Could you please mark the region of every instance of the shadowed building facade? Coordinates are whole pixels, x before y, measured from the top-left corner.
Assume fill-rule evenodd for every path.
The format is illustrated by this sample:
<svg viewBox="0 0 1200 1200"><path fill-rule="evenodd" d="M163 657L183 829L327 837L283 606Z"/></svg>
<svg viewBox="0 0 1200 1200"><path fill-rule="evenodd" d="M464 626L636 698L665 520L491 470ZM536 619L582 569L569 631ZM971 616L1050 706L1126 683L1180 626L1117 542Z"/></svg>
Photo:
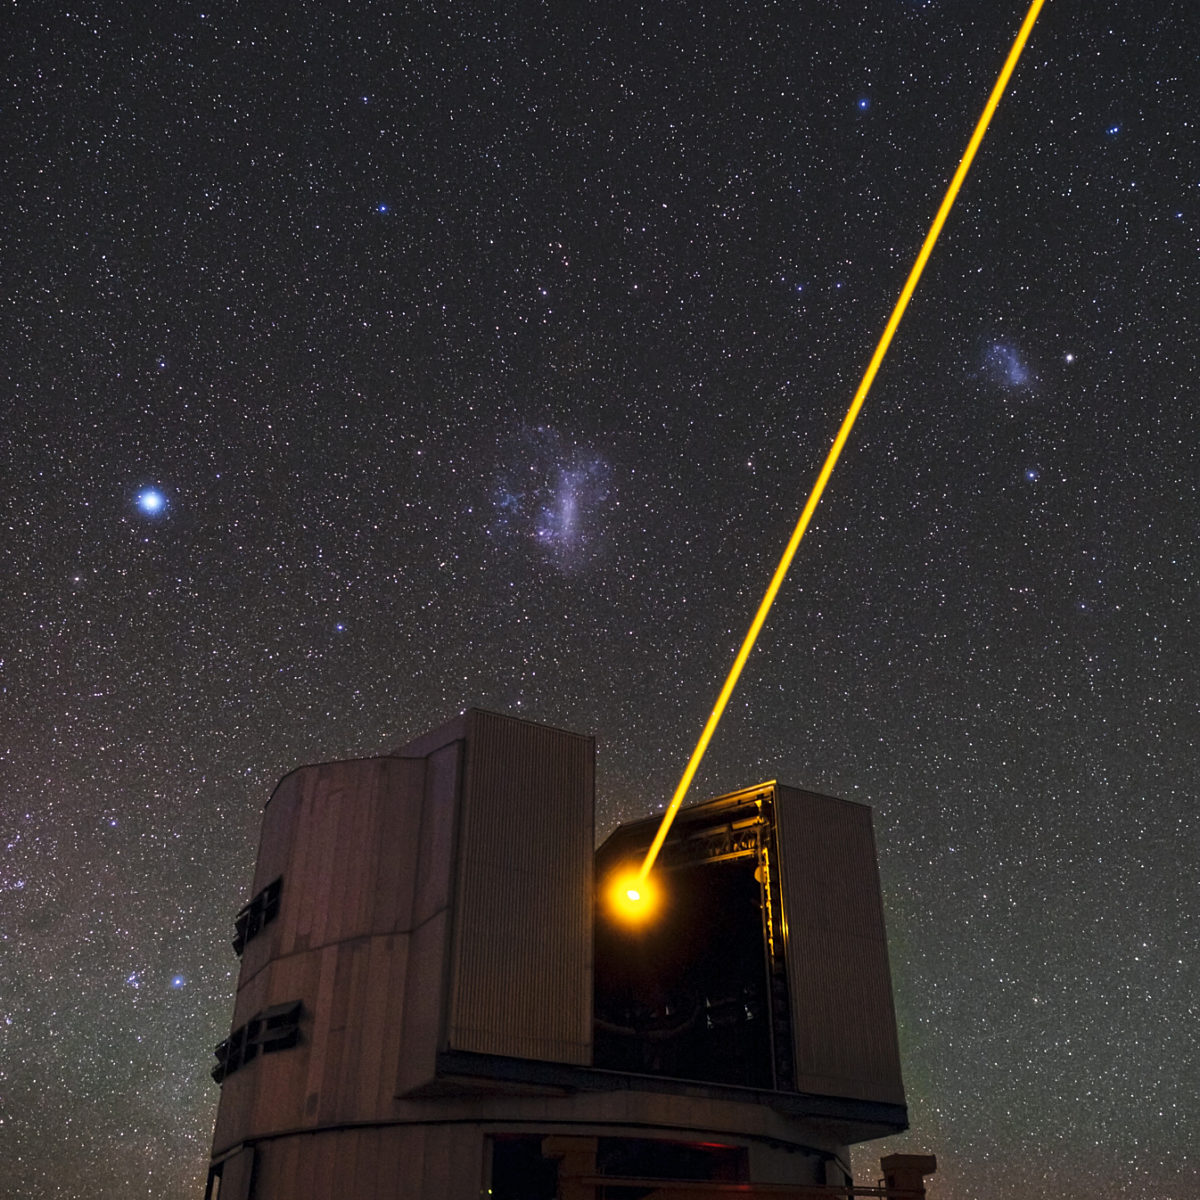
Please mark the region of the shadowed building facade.
<svg viewBox="0 0 1200 1200"><path fill-rule="evenodd" d="M378 1200L402 1196L443 1200L590 1200L608 1197L711 1195L740 1183L765 1196L847 1183L847 1145L904 1130L906 1122L870 811L860 805L768 783L682 810L659 859L660 907L634 927L614 915L604 897L611 877L639 860L655 831L653 820L623 826L594 851L593 739L480 710L473 711L383 757L303 767L283 779L267 803L251 897L235 920L241 967L230 1036L218 1048L214 1077L221 1085L207 1200ZM920 1182L923 1161L893 1156L898 1177Z"/></svg>

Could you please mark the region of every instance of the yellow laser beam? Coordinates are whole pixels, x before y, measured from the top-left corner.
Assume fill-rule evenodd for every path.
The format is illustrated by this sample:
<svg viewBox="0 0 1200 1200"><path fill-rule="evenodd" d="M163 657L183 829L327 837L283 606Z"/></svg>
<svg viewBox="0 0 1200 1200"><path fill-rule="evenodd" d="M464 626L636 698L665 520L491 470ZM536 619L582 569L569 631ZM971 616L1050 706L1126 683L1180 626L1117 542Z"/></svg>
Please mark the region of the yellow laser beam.
<svg viewBox="0 0 1200 1200"><path fill-rule="evenodd" d="M714 706L639 871L637 880L644 884L654 864L772 606L897 329L1027 41L1045 0L1033 0L902 290L807 501Z"/></svg>

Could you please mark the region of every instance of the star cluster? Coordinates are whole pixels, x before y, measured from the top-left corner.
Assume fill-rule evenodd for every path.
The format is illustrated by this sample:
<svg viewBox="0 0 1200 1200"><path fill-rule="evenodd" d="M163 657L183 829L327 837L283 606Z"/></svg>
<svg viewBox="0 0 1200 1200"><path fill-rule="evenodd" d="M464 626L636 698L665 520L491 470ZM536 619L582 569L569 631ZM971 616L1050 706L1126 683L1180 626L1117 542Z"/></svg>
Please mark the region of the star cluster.
<svg viewBox="0 0 1200 1200"><path fill-rule="evenodd" d="M5 1189L29 1200L200 1196L217 1092L206 1072L232 1012L232 917L247 896L261 807L275 780L300 763L379 752L475 703L598 735L600 829L660 808L670 794L1024 13L963 0L867 4L321 5L22 6L10 14L6 78L3 505L0 774L0 1144ZM1193 314L1200 310L1197 23L1186 5L1086 6L1059 0L1046 8L692 793L697 798L774 777L874 806L912 1131L855 1157L863 1181L889 1148L937 1153L931 1200L1196 1196L1200 1183L1196 1143L1199 863L1200 428Z"/></svg>

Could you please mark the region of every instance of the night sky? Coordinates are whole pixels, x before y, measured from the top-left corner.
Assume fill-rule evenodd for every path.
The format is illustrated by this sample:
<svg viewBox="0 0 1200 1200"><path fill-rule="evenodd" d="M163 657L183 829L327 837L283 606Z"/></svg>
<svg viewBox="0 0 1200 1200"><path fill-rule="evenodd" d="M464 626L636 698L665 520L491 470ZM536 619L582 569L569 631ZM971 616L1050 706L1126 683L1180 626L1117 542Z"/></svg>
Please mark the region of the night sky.
<svg viewBox="0 0 1200 1200"><path fill-rule="evenodd" d="M277 779L300 763L379 753L475 704L597 735L599 831L662 806L675 784L1025 11L997 0L708 3L84 4L10 4L4 39L0 247L0 537L0 1191L17 1198L198 1198L218 1091L207 1073L233 1008L232 916L248 895L261 809ZM937 1153L936 1200L1185 1200L1200 1193L1198 769L1200 162L1200 15L1192 3L1049 1L691 796L695 800L772 777L874 806L912 1130L857 1156L861 1182L889 1149Z"/></svg>

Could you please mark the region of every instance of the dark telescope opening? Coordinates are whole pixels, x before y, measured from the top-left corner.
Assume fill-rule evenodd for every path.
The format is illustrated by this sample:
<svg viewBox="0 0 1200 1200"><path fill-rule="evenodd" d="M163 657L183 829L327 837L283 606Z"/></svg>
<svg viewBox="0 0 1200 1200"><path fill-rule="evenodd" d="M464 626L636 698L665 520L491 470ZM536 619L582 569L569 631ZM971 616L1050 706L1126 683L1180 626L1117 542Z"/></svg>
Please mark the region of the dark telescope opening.
<svg viewBox="0 0 1200 1200"><path fill-rule="evenodd" d="M659 882L661 894L656 912L635 926L615 918L603 894L598 897L595 930L595 1066L620 1071L765 1088L773 1087L770 1021L761 887L756 875L755 854L732 860L694 863L662 871ZM601 869L601 889L608 875Z"/></svg>

